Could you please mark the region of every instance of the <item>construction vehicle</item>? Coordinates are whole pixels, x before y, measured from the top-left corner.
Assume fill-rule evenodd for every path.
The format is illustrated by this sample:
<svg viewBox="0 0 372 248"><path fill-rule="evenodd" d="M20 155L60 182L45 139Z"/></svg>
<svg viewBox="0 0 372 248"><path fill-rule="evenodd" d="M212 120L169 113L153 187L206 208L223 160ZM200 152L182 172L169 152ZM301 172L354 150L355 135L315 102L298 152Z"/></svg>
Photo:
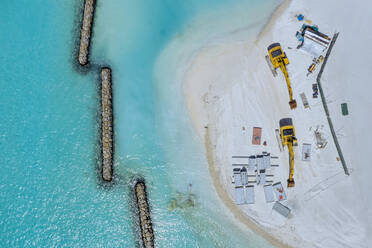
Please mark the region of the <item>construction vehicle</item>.
<svg viewBox="0 0 372 248"><path fill-rule="evenodd" d="M288 147L289 157L289 177L287 181L288 183L288 187L293 187L295 186L294 177L294 153L293 146L297 146L298 142L297 143L297 139L295 136L295 132L292 120L291 118L284 118L279 121L280 130L280 134L283 147L287 146Z"/></svg>
<svg viewBox="0 0 372 248"><path fill-rule="evenodd" d="M287 57L285 51L284 53L282 49L280 43L272 43L268 48L267 47L269 56L266 56L267 61L271 60L270 61L272 66L271 68L269 61L268 63L272 70L274 76L276 76L276 68L280 68L284 75L286 81L289 94L290 101L289 102L290 108L293 109L297 107L296 99L295 101L293 98L293 93L286 66L290 63Z"/></svg>
<svg viewBox="0 0 372 248"><path fill-rule="evenodd" d="M321 54L316 60L316 64L322 63L324 60L324 58Z"/></svg>
<svg viewBox="0 0 372 248"><path fill-rule="evenodd" d="M312 63L308 68L308 72L306 76L308 76L312 73L313 73L316 67L316 63Z"/></svg>

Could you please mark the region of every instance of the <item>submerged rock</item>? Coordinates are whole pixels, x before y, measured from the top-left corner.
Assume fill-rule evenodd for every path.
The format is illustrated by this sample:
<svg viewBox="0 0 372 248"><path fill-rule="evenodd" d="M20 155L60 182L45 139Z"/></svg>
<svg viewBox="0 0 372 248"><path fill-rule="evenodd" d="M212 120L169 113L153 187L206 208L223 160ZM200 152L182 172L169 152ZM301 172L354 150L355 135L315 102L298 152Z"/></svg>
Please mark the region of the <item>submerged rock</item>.
<svg viewBox="0 0 372 248"><path fill-rule="evenodd" d="M191 187L192 185L190 183L189 188L186 193L178 192L177 190L176 195L176 197L172 198L168 206L169 211L172 211L178 209L183 209L195 207L196 203L196 195L191 192Z"/></svg>

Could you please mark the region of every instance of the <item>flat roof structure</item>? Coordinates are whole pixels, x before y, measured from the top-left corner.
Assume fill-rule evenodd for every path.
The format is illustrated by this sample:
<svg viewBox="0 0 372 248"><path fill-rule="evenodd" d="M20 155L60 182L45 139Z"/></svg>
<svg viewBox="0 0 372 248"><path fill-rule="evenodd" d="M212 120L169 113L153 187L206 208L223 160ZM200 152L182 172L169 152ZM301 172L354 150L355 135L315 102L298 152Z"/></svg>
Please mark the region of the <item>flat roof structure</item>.
<svg viewBox="0 0 372 248"><path fill-rule="evenodd" d="M234 168L233 172L234 178L235 187L236 186L242 186L242 184L240 170L239 168Z"/></svg>
<svg viewBox="0 0 372 248"><path fill-rule="evenodd" d="M241 172L241 177L242 185L246 185L248 184L248 180L247 171L245 167L243 165L243 169L242 167L240 174Z"/></svg>
<svg viewBox="0 0 372 248"><path fill-rule="evenodd" d="M261 170L260 171L260 179L259 183L260 185L264 185L266 182L266 173L265 169Z"/></svg>
<svg viewBox="0 0 372 248"><path fill-rule="evenodd" d="M255 170L256 162L256 157L254 156L250 156L248 160L248 169L249 171L253 171Z"/></svg>
<svg viewBox="0 0 372 248"><path fill-rule="evenodd" d="M254 204L255 202L254 186L248 186L245 188L246 194L246 203L250 204Z"/></svg>
<svg viewBox="0 0 372 248"><path fill-rule="evenodd" d="M265 198L267 203L274 202L275 200L275 199L272 186L271 184L269 185L265 185L264 188Z"/></svg>
<svg viewBox="0 0 372 248"><path fill-rule="evenodd" d="M264 155L257 155L256 160L257 164L257 168L259 171L265 169L264 161L263 156Z"/></svg>
<svg viewBox="0 0 372 248"><path fill-rule="evenodd" d="M267 154L263 155L263 158L264 168L267 169L271 167L271 160L270 162L271 158L270 153L265 153Z"/></svg>
<svg viewBox="0 0 372 248"><path fill-rule="evenodd" d="M240 205L245 204L244 189L245 188L241 186L239 187L235 187L235 201L237 205Z"/></svg>

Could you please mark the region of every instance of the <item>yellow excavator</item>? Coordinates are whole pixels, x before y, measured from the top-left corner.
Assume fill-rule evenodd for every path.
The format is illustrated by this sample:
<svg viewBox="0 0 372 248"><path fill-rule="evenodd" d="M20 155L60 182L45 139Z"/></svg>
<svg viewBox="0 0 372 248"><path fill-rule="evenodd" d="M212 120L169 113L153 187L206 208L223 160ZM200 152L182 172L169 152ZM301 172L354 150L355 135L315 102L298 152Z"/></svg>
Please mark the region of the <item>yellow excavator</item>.
<svg viewBox="0 0 372 248"><path fill-rule="evenodd" d="M268 51L269 57L272 67L271 67L269 62L268 62L271 69L272 69L274 76L277 74L275 70L279 67L283 73L286 80L290 100L289 103L291 109L295 109L297 106L296 100L293 99L293 93L288 73L286 67L289 63L289 61L287 57L285 51L284 53L282 49L280 43L274 43L267 47Z"/></svg>
<svg viewBox="0 0 372 248"><path fill-rule="evenodd" d="M298 144L297 139L295 136L295 132L292 120L291 118L284 118L279 121L280 130L280 134L282 142L283 147L287 146L288 147L289 157L289 177L287 181L288 183L288 187L293 187L295 186L294 177L294 155L293 146L297 146Z"/></svg>

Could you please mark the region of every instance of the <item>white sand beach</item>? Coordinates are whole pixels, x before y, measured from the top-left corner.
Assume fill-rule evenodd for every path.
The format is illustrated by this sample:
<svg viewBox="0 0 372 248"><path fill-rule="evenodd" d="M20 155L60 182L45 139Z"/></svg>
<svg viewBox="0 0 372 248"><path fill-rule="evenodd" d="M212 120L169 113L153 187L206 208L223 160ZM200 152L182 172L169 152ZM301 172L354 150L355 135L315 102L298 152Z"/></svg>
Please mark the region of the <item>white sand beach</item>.
<svg viewBox="0 0 372 248"><path fill-rule="evenodd" d="M372 137L368 130L372 123L372 118L368 116L372 101L369 95L370 87L368 73L372 68L368 56L372 51L368 45L372 40L372 36L367 25L372 16L371 3L367 1L350 2L333 0L321 1L287 0L276 10L268 24L259 34L256 40L249 40L245 42L227 41L205 46L192 56L191 63L187 63L179 74L182 80L190 116L201 139L205 144L209 167L217 193L237 219L278 247L369 247L371 228L371 211L369 207L372 200L369 190L371 183L368 176L372 170L368 158ZM255 204L247 205L236 205L232 175L232 163L244 162L231 159L235 155L248 155L257 154L266 151L280 158L276 162L280 165L270 171L274 176L274 182L281 182L285 187L288 176L288 155L286 151L280 152L274 131L278 126L279 119L286 117L293 118L299 145L295 150L295 175L296 187L285 189L288 199L282 203L291 209L291 214L288 220L272 210L273 203L266 203L262 186L255 186ZM340 141L348 167L352 173L349 177L344 174L329 128L320 97L312 99L312 86L315 82L320 66L311 75L306 76L308 67L312 62L312 56L296 48L299 42L294 35L303 23L294 16L301 12L308 21L319 26L320 31L332 37L337 30L340 34L324 72L322 81L337 135ZM274 78L264 58L267 53L267 46L274 42L280 42L290 61L288 69L298 109L290 110L288 103L288 93L284 78L281 72ZM262 141L266 141L267 145L256 146L251 144L253 127L262 127ZM311 161L301 161L301 148L303 143L313 144ZM325 148L316 150L314 134L317 128L328 142ZM349 116L342 116L340 106L344 102L348 103L350 112ZM304 108L299 93L306 93L310 108Z"/></svg>

